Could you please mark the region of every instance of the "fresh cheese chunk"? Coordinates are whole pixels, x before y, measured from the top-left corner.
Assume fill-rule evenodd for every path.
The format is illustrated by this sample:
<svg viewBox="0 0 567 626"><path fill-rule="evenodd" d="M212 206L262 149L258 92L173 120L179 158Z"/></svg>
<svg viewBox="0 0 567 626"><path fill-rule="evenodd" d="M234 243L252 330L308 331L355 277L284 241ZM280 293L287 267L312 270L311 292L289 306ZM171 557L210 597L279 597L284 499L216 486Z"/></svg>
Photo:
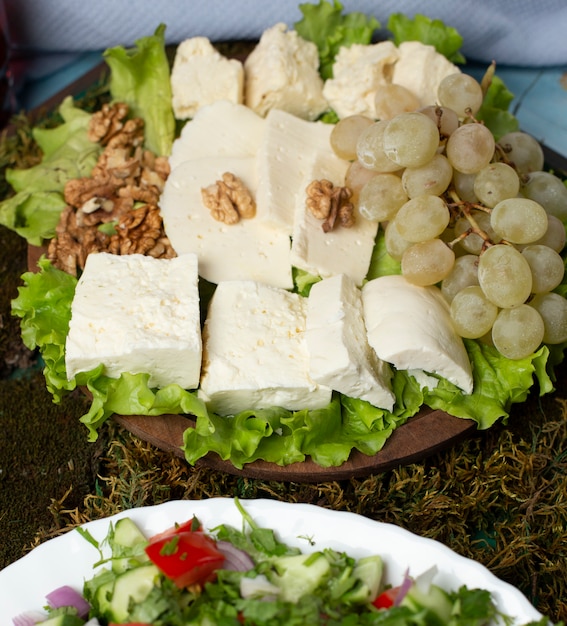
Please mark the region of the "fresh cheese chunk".
<svg viewBox="0 0 567 626"><path fill-rule="evenodd" d="M180 43L177 49L171 73L172 105L176 119L182 120L192 118L201 107L216 101L225 99L235 103L243 103L244 69L242 63L235 59L229 59L220 54L206 37L193 37Z"/></svg>
<svg viewBox="0 0 567 626"><path fill-rule="evenodd" d="M88 371L103 363L105 374L116 379L123 373L149 373L149 387L162 387L174 383L186 389L196 388L199 382L202 351L198 286L197 257L191 254L169 259L158 259L138 254L119 256L106 253L96 253L88 256L83 272L77 284L71 310L71 317L65 352L67 374L70 380L79 372Z"/></svg>
<svg viewBox="0 0 567 626"><path fill-rule="evenodd" d="M258 153L258 192L257 196L258 218L268 224L285 229L288 234L292 235L297 193L302 192L306 177L311 172L313 160L317 154L331 154L330 135L334 125L318 122L308 122L283 111L272 109L265 120L267 124Z"/></svg>
<svg viewBox="0 0 567 626"><path fill-rule="evenodd" d="M267 226L256 217L249 219L242 219L236 224L228 225L213 218L208 208L204 206L201 190L220 180L224 172L230 172L239 178L254 196L257 188L256 166L255 159L250 157L211 157L193 161L185 161L173 170L166 181L160 200L160 210L163 220L165 232L177 254L195 253L199 261L199 275L208 281L217 284L223 281L249 279L288 289L293 286L290 256L290 240L286 232Z"/></svg>
<svg viewBox="0 0 567 626"><path fill-rule="evenodd" d="M378 88L391 82L392 69L398 58L398 50L391 40L369 45L354 44L349 47L340 47L333 66L333 78L328 79L325 83L323 93L330 106L341 119L345 117L358 114L371 118L375 117L374 97Z"/></svg>
<svg viewBox="0 0 567 626"><path fill-rule="evenodd" d="M377 407L390 410L394 407L395 397L390 386L391 372L389 365L377 358L375 353L368 343L362 305L361 293L352 280L343 274L314 283L309 294L306 327L306 337L309 354L310 375L317 383L325 385L350 397L357 398L367 401Z"/></svg>
<svg viewBox="0 0 567 626"><path fill-rule="evenodd" d="M446 76L462 71L443 55L437 52L434 47L417 41L401 42L398 48L399 57L393 69L392 82L406 88L419 98L422 106L426 106L438 104L437 91L440 83Z"/></svg>
<svg viewBox="0 0 567 626"><path fill-rule="evenodd" d="M246 409L258 409L278 406L291 410L324 408L331 400L331 390L314 382L309 375L309 360L305 338L306 300L297 294L252 281L231 281L219 283L211 300L204 329L204 348L203 367L199 394L213 411L222 415L233 414Z"/></svg>
<svg viewBox="0 0 567 626"><path fill-rule="evenodd" d="M344 179L349 164L330 153L316 155L297 195L291 252L291 260L293 265L308 272L325 278L343 273L353 280L357 285L361 285L368 271L379 223L367 220L357 213L353 227L346 228L339 225L329 232L325 233L322 227L322 220L318 219L306 208L307 198L306 188L312 181L325 179L337 186L344 186Z"/></svg>
<svg viewBox="0 0 567 626"><path fill-rule="evenodd" d="M169 163L172 170L184 161L216 156L247 157L255 156L258 151L264 134L265 120L243 104L235 104L226 100L222 100L200 108L192 120L184 125L180 135L173 143Z"/></svg>
<svg viewBox="0 0 567 626"><path fill-rule="evenodd" d="M244 62L245 74L245 104L264 117L270 109L276 108L286 111L303 119L314 120L329 107L323 93L323 81L318 73L319 57L316 45L301 38L295 30L287 30L286 24L279 23L263 32L258 44Z"/></svg>
<svg viewBox="0 0 567 626"><path fill-rule="evenodd" d="M369 342L380 359L390 363L400 370L421 370L443 377L460 388L466 393L472 393L473 381L470 361L462 340L453 328L447 302L437 287L421 287L413 285L400 275L380 277L367 282L362 289L363 307Z"/></svg>

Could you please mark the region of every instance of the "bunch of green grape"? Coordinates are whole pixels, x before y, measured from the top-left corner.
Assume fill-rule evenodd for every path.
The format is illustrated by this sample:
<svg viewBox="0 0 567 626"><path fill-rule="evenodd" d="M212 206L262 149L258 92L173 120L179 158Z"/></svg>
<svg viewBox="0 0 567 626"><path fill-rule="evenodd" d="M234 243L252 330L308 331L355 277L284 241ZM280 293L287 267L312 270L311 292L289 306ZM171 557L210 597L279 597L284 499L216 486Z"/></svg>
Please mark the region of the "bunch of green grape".
<svg viewBox="0 0 567 626"><path fill-rule="evenodd" d="M401 264L401 271L408 281L419 286L437 286L447 299L456 331L463 337L488 341L507 358L520 359L532 354L542 343L555 344L567 341L567 300L554 291L563 280L565 266L561 254L566 242L567 188L561 179L545 170L542 146L530 135L517 130L496 140L490 130L475 118L485 96L481 84L468 74L456 73L442 80L438 90L438 105L417 109L413 95L397 85L381 89L376 95L377 121L357 115L339 120L331 135L331 146L337 155L351 162L344 184L353 191L353 201L364 218L382 223L387 252Z"/></svg>

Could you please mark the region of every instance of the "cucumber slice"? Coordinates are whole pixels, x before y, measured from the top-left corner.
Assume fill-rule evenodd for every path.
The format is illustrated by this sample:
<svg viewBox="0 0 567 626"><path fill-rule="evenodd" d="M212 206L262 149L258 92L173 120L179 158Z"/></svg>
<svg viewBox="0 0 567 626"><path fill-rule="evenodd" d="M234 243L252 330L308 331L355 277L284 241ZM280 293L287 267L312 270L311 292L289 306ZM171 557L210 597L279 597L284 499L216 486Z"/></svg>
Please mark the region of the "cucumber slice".
<svg viewBox="0 0 567 626"><path fill-rule="evenodd" d="M149 542L144 535L134 522L129 518L122 518L116 522L112 542L113 561L112 562L112 570L117 573L122 573L129 569L132 565L136 565L147 562L148 558L142 548ZM140 545L140 550L135 552L132 556L132 549ZM122 557L123 554L131 555Z"/></svg>
<svg viewBox="0 0 567 626"><path fill-rule="evenodd" d="M310 555L302 554L282 557L275 560L274 565L278 573L272 581L281 591L280 596L281 600L297 603L302 596L312 593L323 581L329 574L331 567L329 562L322 553L315 553Z"/></svg>
<svg viewBox="0 0 567 626"><path fill-rule="evenodd" d="M82 626L86 623L84 620L76 616L70 615L60 615L50 618L45 621L41 622L41 626Z"/></svg>
<svg viewBox="0 0 567 626"><path fill-rule="evenodd" d="M147 564L129 570L119 575L116 579L113 592L109 604L109 618L118 622L127 620L129 616L131 603L136 603L143 602L156 584L156 580L159 574L159 570L154 564Z"/></svg>

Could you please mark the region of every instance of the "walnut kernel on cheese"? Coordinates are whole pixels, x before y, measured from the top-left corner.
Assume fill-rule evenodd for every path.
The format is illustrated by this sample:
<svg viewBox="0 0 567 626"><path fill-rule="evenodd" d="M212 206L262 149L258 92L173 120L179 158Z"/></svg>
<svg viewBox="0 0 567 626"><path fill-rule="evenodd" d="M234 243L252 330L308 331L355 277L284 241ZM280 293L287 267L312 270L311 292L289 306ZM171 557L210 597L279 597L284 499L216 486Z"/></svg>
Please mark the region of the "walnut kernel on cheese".
<svg viewBox="0 0 567 626"><path fill-rule="evenodd" d="M218 180L210 186L200 189L204 205L210 210L212 217L216 220L230 225L235 224L242 218L247 219L253 218L256 213L256 204L250 192L240 178L229 172L225 172L222 176L222 180Z"/></svg>

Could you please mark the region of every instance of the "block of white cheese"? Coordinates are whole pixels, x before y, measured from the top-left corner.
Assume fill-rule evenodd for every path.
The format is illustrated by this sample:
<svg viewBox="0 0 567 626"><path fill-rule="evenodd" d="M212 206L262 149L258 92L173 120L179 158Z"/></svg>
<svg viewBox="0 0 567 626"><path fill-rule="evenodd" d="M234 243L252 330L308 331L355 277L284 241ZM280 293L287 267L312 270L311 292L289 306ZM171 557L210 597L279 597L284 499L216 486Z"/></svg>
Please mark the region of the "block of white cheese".
<svg viewBox="0 0 567 626"><path fill-rule="evenodd" d="M398 58L398 51L394 43L390 41L385 41L370 45L354 44L349 47L344 46L340 48L333 66L333 77L326 80L323 93L330 106L341 119L356 114L374 118L375 114L374 96L377 89L382 86L391 82L392 69Z"/></svg>
<svg viewBox="0 0 567 626"><path fill-rule="evenodd" d="M396 402L391 387L391 370L389 365L379 359L368 343L362 305L361 293L353 281L343 274L326 279L314 284L309 293L306 326L306 337L309 354L310 376L318 383L329 387L347 396L367 401L377 407L391 410Z"/></svg>
<svg viewBox="0 0 567 626"><path fill-rule="evenodd" d="M324 408L331 400L331 390L314 382L309 375L309 361L305 336L307 300L296 294L253 281L228 281L219 283L211 300L203 333L204 346L203 365L199 394L213 411L222 415L230 415L242 410L281 407L291 410Z"/></svg>
<svg viewBox="0 0 567 626"><path fill-rule="evenodd" d="M467 393L471 393L473 389L473 380L470 361L462 340L453 327L447 302L437 286L423 287L412 285L400 274L373 279L362 287L363 307L369 343L374 349L378 357L401 370L422 370L446 379Z"/></svg>
<svg viewBox="0 0 567 626"><path fill-rule="evenodd" d="M318 122L308 122L278 109L272 109L266 119L266 128L257 154L258 166L258 192L257 196L258 216L263 222L285 229L292 236L297 194L303 191L304 182L313 165L313 160L318 153L331 155L330 136L334 125Z"/></svg>
<svg viewBox="0 0 567 626"><path fill-rule="evenodd" d="M300 37L296 31L287 29L285 24L279 23L264 31L257 46L251 52L244 63L245 73L245 104L262 116L266 115L273 108L284 110L303 119L313 120L329 108L323 93L323 81L319 74L319 57L316 45Z"/></svg>
<svg viewBox="0 0 567 626"><path fill-rule="evenodd" d="M170 78L172 93L172 106L176 118L182 120L192 118L201 107L219 100L227 100L234 103L242 103L244 94L244 71L243 64L238 59L229 59L220 54L207 37L194 37L182 41L177 47Z"/></svg>
<svg viewBox="0 0 567 626"><path fill-rule="evenodd" d="M150 387L162 387L175 383L186 389L195 389L199 383L202 352L198 285L197 256L190 254L170 259L158 259L138 254L119 256L106 253L88 255L84 270L77 284L71 310L71 317L65 352L67 375L71 380L78 372L88 371L103 363L105 375L116 379L123 373L148 373Z"/></svg>
<svg viewBox="0 0 567 626"><path fill-rule="evenodd" d="M438 104L437 92L440 82L448 75L462 71L443 55L437 52L434 47L417 41L408 41L401 43L398 49L399 58L394 66L391 81L406 88L419 98L422 106Z"/></svg>
<svg viewBox="0 0 567 626"><path fill-rule="evenodd" d="M258 218L242 219L235 224L228 225L213 218L210 211L203 203L201 189L209 186L222 178L223 173L229 172L237 176L254 196L257 188L256 161L251 157L210 157L183 162L172 171L165 184L159 203L165 232L177 254L195 253L199 261L199 275L208 281L217 284L221 281L251 279L284 288L293 288L289 237L285 231L265 225Z"/></svg>
<svg viewBox="0 0 567 626"><path fill-rule="evenodd" d="M214 156L233 156L238 157L255 156L262 140L266 123L264 119L242 104L235 104L224 99L201 108L192 120L185 124L179 137L173 143L169 163L172 170L185 160L194 160Z"/></svg>
<svg viewBox="0 0 567 626"><path fill-rule="evenodd" d="M325 179L337 186L344 186L344 179L349 163L329 153L320 153L314 156L310 168L306 168L306 176L297 195L291 252L291 260L293 265L312 274L325 278L343 273L353 280L357 286L361 286L368 271L378 227L378 222L367 220L356 212L354 225L348 228L338 225L332 230L325 233L322 227L323 220L317 218L306 208L307 198L306 188L312 181Z"/></svg>

